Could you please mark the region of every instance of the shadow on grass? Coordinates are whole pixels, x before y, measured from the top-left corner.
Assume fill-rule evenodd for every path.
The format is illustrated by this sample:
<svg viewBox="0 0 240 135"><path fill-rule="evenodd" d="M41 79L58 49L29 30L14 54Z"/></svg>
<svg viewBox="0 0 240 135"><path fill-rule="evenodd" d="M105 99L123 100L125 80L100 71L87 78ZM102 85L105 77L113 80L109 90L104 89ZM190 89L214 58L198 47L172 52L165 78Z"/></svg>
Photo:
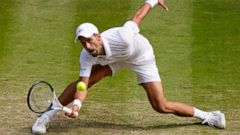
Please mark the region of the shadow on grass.
<svg viewBox="0 0 240 135"><path fill-rule="evenodd" d="M137 131L148 130L163 129L167 129L183 127L191 126L196 125L201 125L201 123L199 122L186 123L170 124L162 124L151 126L140 126L132 124L120 124L108 122L104 122L93 120L80 119L76 120L67 120L61 119L59 120L54 120L54 121L50 123L50 127L48 131L49 132L68 132L72 130L76 130L77 128L94 129L107 129L118 130Z"/></svg>

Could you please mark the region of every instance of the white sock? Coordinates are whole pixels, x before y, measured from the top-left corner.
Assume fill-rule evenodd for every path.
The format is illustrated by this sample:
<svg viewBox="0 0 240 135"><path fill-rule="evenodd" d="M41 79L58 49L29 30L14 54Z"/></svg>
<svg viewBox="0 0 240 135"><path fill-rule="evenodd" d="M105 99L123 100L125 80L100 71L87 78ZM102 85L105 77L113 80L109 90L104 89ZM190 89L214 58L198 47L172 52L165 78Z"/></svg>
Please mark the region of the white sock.
<svg viewBox="0 0 240 135"><path fill-rule="evenodd" d="M208 113L208 112L203 111L196 108L194 108L194 117L198 118L202 120L203 120L207 117Z"/></svg>
<svg viewBox="0 0 240 135"><path fill-rule="evenodd" d="M51 120L57 112L59 110L52 110L48 111L42 114L41 117L46 117L50 119L48 120Z"/></svg>

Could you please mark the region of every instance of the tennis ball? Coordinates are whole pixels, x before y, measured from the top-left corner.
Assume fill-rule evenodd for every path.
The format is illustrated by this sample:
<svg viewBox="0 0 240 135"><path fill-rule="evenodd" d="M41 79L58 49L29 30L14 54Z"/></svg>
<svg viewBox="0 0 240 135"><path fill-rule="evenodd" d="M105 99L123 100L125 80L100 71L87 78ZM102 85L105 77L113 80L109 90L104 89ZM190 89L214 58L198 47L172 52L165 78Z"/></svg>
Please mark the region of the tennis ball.
<svg viewBox="0 0 240 135"><path fill-rule="evenodd" d="M77 83L76 87L78 91L82 91L86 90L86 84L83 82L81 81Z"/></svg>

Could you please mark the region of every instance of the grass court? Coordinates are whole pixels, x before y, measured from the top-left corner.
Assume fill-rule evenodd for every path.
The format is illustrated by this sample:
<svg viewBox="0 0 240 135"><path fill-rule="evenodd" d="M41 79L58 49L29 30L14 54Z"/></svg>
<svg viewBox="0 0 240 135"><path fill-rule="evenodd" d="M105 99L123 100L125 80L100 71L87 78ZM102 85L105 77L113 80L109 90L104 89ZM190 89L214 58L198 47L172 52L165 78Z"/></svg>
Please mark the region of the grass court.
<svg viewBox="0 0 240 135"><path fill-rule="evenodd" d="M167 0L166 3L170 9L167 13L158 7L154 8L141 24L141 33L147 37L152 43L165 90L166 97L171 100L184 102L198 107L203 110L212 111L218 109L225 113L228 127L224 130L220 130L201 125L199 120L192 118L182 118L171 115L159 114L152 109L148 101L146 93L137 83L135 75L130 71L123 69L113 77L106 78L90 89L88 98L80 112L80 117L76 120L68 119L60 112L51 124L47 134L52 135L56 134L65 135L81 134L88 135L106 135L117 134L144 135L205 134L236 135L240 134L240 60L240 29L239 25L240 19L240 0L183 0L179 1ZM135 0L60 0L1 0L0 5L0 112L0 134L31 134L31 127L37 116L28 109L26 102L27 92L31 84L37 80L45 80L51 83L59 95L70 82L78 78L79 70L79 54L82 46L74 43L75 29L80 23L91 22L97 25L100 31L116 26L120 26L131 17L143 1Z"/></svg>

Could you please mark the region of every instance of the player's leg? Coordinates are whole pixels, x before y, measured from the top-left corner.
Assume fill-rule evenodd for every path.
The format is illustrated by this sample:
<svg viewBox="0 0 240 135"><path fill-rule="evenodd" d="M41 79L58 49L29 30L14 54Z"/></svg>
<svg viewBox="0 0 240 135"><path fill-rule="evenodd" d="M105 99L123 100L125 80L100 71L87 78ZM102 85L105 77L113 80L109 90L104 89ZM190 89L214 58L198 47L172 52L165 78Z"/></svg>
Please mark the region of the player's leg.
<svg viewBox="0 0 240 135"><path fill-rule="evenodd" d="M169 101L165 98L163 91L163 89L162 85L160 81L156 82L152 82L144 83L141 84L144 88L146 91L150 102L153 108L157 111L161 113L172 113L179 116L185 116L192 117L194 112L194 108L191 106L181 103L177 102Z"/></svg>
<svg viewBox="0 0 240 135"><path fill-rule="evenodd" d="M221 128L226 128L226 126L225 115L219 111L207 112L203 111L186 104L178 102L168 101L165 97L163 93L163 90L161 82L150 82L148 83L143 83L141 84L144 88L146 91L150 102L153 108L160 113L172 113L179 116L191 117L195 117L200 119L202 120L202 124L207 124L214 127Z"/></svg>

